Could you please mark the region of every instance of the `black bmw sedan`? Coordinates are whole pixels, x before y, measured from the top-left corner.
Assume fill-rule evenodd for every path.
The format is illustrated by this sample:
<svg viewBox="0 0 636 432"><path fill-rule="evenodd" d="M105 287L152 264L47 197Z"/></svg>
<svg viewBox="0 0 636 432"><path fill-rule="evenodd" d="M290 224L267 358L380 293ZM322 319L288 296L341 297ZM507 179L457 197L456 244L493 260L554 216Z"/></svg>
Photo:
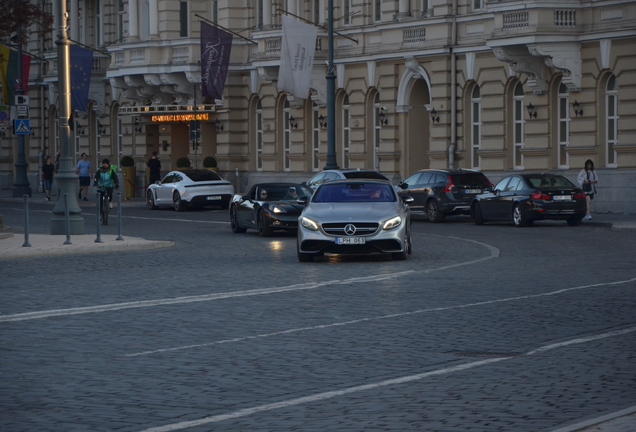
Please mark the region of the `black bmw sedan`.
<svg viewBox="0 0 636 432"><path fill-rule="evenodd" d="M549 219L566 220L569 226L579 226L586 212L586 205L585 194L571 182L563 176L551 174L514 174L503 179L495 186L493 191L476 196L471 205L471 215L477 225L481 225L486 221L512 221L515 226L522 227L530 225L536 220L544 220Z"/></svg>

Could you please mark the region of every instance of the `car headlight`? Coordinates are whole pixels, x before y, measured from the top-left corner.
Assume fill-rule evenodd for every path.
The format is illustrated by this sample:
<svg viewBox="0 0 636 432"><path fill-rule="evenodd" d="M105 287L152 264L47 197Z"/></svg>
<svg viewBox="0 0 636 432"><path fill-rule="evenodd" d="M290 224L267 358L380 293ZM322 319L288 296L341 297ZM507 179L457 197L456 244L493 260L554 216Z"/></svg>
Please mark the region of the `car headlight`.
<svg viewBox="0 0 636 432"><path fill-rule="evenodd" d="M389 230L397 227L401 225L402 220L402 216L396 216L388 220L383 223L383 229L385 230Z"/></svg>
<svg viewBox="0 0 636 432"><path fill-rule="evenodd" d="M286 213L286 211L284 208L274 205L270 205L270 208L272 212L277 214L280 213Z"/></svg>
<svg viewBox="0 0 636 432"><path fill-rule="evenodd" d="M306 228L313 231L317 231L320 229L319 228L318 224L314 221L306 217L302 216L301 219L301 225Z"/></svg>

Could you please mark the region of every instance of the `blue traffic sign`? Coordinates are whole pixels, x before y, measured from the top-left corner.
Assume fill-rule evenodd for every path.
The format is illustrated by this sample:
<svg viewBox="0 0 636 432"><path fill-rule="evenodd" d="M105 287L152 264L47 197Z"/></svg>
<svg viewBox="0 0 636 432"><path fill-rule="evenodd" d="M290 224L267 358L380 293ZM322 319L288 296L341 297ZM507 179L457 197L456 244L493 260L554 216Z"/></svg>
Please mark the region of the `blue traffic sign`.
<svg viewBox="0 0 636 432"><path fill-rule="evenodd" d="M18 120L14 120L14 133L17 134L23 134L27 135L30 134L30 120L26 119L16 119Z"/></svg>

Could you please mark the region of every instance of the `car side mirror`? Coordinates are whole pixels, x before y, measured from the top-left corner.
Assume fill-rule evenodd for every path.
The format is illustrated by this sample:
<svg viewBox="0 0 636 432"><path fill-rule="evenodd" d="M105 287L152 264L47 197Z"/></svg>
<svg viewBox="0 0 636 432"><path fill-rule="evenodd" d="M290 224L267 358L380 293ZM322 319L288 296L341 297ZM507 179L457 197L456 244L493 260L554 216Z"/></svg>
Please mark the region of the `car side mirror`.
<svg viewBox="0 0 636 432"><path fill-rule="evenodd" d="M162 184L161 180L157 180L155 183L155 184L160 185Z"/></svg>
<svg viewBox="0 0 636 432"><path fill-rule="evenodd" d="M407 204L412 202L415 200L412 197L407 195L403 195L402 197L401 195L401 199L403 203L407 203Z"/></svg>
<svg viewBox="0 0 636 432"><path fill-rule="evenodd" d="M244 200L250 200L251 198L250 196L244 195L246 196L242 196L241 199Z"/></svg>
<svg viewBox="0 0 636 432"><path fill-rule="evenodd" d="M405 182L401 182L396 185L402 189L406 189L408 188L408 184L404 183Z"/></svg>
<svg viewBox="0 0 636 432"><path fill-rule="evenodd" d="M305 181L301 182L301 184L302 185L306 186L308 184L306 183L308 182Z"/></svg>
<svg viewBox="0 0 636 432"><path fill-rule="evenodd" d="M304 196L303 197L299 197L296 201L298 201L296 202L302 205L306 205L308 202L308 198Z"/></svg>

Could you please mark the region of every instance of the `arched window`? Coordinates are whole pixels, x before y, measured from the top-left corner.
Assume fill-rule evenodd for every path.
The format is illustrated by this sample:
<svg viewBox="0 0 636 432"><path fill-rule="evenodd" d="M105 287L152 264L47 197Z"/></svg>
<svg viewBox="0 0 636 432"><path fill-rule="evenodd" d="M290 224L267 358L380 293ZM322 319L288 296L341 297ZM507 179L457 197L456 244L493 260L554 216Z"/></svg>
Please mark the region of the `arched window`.
<svg viewBox="0 0 636 432"><path fill-rule="evenodd" d="M320 171L320 161L319 156L320 146L321 118L320 120L321 115L319 111L319 106L313 101L312 110L312 171Z"/></svg>
<svg viewBox="0 0 636 432"><path fill-rule="evenodd" d="M617 157L615 149L615 145L618 143L617 130L618 115L617 110L618 109L617 100L618 88L615 76L613 75L608 79L605 96L606 94L606 165L609 167L617 167Z"/></svg>
<svg viewBox="0 0 636 432"><path fill-rule="evenodd" d="M559 87L559 91L557 96L558 110L558 153L557 155L559 168L569 168L569 156L566 148L569 146L569 123L570 119L569 114L569 94L565 85L562 82Z"/></svg>
<svg viewBox="0 0 636 432"><path fill-rule="evenodd" d="M525 127L524 114L524 92L522 82L518 82L514 89L513 100L513 165L514 169L524 169L524 159L521 150L524 146Z"/></svg>
<svg viewBox="0 0 636 432"><path fill-rule="evenodd" d="M263 112L261 100L259 99L256 104L254 123L255 125L255 138L256 148L255 150L256 168L257 171L262 171L263 165L263 161L262 157L263 151Z"/></svg>
<svg viewBox="0 0 636 432"><path fill-rule="evenodd" d="M471 94L470 106L471 110L471 168L480 168L480 162L478 152L481 146L481 102L480 87L476 84Z"/></svg>
<svg viewBox="0 0 636 432"><path fill-rule="evenodd" d="M290 109L291 109L289 101L286 98L283 107L283 166L285 171L290 171L290 160L291 138Z"/></svg>
<svg viewBox="0 0 636 432"><path fill-rule="evenodd" d="M346 169L350 167L348 154L350 150L350 104L348 95L345 94L343 99L342 106L342 111L343 115L342 120L342 128L343 132L342 139L343 158L342 163L342 168Z"/></svg>
<svg viewBox="0 0 636 432"><path fill-rule="evenodd" d="M378 155L380 148L380 144L381 140L380 135L382 125L381 122L381 116L380 116L382 108L381 105L379 93L376 93L374 98L373 111L374 119L373 123L374 127L373 136L373 169L378 170L380 169L380 160Z"/></svg>

